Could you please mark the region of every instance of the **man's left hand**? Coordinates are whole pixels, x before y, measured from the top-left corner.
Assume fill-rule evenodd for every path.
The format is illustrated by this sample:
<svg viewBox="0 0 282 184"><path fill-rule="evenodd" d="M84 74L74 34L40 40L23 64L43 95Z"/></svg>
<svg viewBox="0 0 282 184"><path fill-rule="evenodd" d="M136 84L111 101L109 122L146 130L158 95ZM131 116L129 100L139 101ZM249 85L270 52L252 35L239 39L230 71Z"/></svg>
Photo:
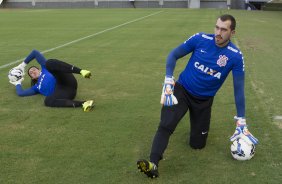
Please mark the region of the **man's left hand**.
<svg viewBox="0 0 282 184"><path fill-rule="evenodd" d="M247 119L243 118L235 116L234 118L236 122L236 128L234 134L230 137L230 141L232 142L237 139L240 138L241 138L247 142L249 144L254 144L254 145L258 144L258 139L253 136L249 131L247 127L246 120Z"/></svg>
<svg viewBox="0 0 282 184"><path fill-rule="evenodd" d="M21 84L24 79L23 77L17 81L11 82L13 81L9 81L10 83L16 86L19 84L21 85Z"/></svg>

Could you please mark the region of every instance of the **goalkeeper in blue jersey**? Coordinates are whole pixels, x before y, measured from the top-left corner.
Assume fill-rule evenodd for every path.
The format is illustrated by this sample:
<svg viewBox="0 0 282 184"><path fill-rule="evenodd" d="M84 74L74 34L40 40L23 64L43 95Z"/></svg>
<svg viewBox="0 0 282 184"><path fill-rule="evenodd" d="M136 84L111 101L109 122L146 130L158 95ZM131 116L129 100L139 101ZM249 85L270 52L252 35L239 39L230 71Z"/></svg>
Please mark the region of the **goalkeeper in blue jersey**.
<svg viewBox="0 0 282 184"><path fill-rule="evenodd" d="M230 72L232 72L233 78L235 102L236 106L237 114L234 118L236 123L236 129L234 135L230 137L231 142L240 137L247 141L250 144L257 144L258 140L248 131L245 116L244 73L244 62L242 53L230 40L235 33L236 22L233 16L229 15L222 15L217 19L215 27L214 34L196 33L172 51L167 58L166 67L166 73L161 98L162 107L160 124L153 140L150 156L150 160L143 159L137 160L137 165L138 169L149 177L154 178L159 176L158 169L158 165L168 144L171 135L180 121L189 110L191 131L190 129L189 145L194 149L201 149L205 147L209 131L213 99L219 89L220 88ZM174 81L173 74L177 59L185 56L190 53L192 54L186 67L182 72L176 82Z"/></svg>
<svg viewBox="0 0 282 184"><path fill-rule="evenodd" d="M35 66L31 66L28 70L28 74L31 78L32 84L31 88L23 90L21 83L23 78L15 82L9 82L16 86L16 92L18 96L29 96L39 94L46 96L44 104L49 107L82 107L85 112L91 111L94 106L94 100L80 101L74 100L77 90L77 81L73 74L81 74L85 78L90 78L91 72L87 70L82 70L77 67L56 59L50 59L46 60L44 56L37 50L33 50L26 58L22 63L15 67L23 72L27 64L35 58L40 65L41 69Z"/></svg>

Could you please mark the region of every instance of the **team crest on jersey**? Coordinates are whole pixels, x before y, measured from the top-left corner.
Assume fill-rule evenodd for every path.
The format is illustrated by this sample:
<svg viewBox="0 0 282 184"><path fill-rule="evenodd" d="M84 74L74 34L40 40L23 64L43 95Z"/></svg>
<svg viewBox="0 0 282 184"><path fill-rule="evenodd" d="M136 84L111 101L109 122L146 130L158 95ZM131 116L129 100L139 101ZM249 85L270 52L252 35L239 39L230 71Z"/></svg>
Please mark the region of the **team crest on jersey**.
<svg viewBox="0 0 282 184"><path fill-rule="evenodd" d="M217 64L221 67L227 66L226 65L228 60L228 57L224 55L220 55L218 61L217 59Z"/></svg>

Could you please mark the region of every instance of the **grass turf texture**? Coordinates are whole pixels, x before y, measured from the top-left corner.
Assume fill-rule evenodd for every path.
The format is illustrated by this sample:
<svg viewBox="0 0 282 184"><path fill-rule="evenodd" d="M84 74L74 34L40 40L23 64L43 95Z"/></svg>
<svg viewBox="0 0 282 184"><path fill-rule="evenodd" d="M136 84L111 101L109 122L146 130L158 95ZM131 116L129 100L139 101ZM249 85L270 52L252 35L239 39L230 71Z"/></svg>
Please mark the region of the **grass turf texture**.
<svg viewBox="0 0 282 184"><path fill-rule="evenodd" d="M61 48L45 53L45 57L60 59L92 71L94 77L89 80L77 76L79 87L76 99L95 99L96 107L93 112L85 113L80 109L72 109L48 108L42 105L44 98L40 95L22 98L16 96L14 87L8 83L7 76L10 67L0 69L0 81L1 85L0 96L0 182L5 184L36 183L46 184L55 183L104 183L108 184L125 183L131 184L150 183L245 183L282 183L281 139L281 122L272 120L273 115L282 115L281 78L281 32L282 26L281 12L237 11L202 9L198 10L180 9L89 9L56 10L42 9L37 10L25 9L18 10L2 9L0 13L1 55L0 66L24 57L34 48L43 51L153 13L160 11L164 12ZM164 77L166 57L171 50L196 32L205 32L212 33L216 18L223 13L232 13L238 20L237 34L233 41L238 43L245 56L246 72L246 100L247 122L252 133L259 139L260 143L257 147L255 156L252 160L244 162L235 161L231 158L229 137L234 131L233 117L235 109L231 74L216 96L213 107L211 127L206 148L198 152L186 146L189 128L188 115L181 121L171 139L159 168L160 178L153 181L137 171L135 162L140 158L148 158L153 137L159 122L161 85ZM175 73L176 78L186 64L188 56L178 61ZM25 88L30 87L27 75L23 84Z"/></svg>

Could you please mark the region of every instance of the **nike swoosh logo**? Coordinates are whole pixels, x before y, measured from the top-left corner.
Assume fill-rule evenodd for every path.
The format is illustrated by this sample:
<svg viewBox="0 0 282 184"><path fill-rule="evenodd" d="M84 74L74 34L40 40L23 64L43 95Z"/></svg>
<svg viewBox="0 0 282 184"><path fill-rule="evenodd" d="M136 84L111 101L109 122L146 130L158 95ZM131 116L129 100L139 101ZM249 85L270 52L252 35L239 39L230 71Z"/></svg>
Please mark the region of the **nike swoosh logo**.
<svg viewBox="0 0 282 184"><path fill-rule="evenodd" d="M209 133L208 132L207 130L206 132L202 132L202 135Z"/></svg>

